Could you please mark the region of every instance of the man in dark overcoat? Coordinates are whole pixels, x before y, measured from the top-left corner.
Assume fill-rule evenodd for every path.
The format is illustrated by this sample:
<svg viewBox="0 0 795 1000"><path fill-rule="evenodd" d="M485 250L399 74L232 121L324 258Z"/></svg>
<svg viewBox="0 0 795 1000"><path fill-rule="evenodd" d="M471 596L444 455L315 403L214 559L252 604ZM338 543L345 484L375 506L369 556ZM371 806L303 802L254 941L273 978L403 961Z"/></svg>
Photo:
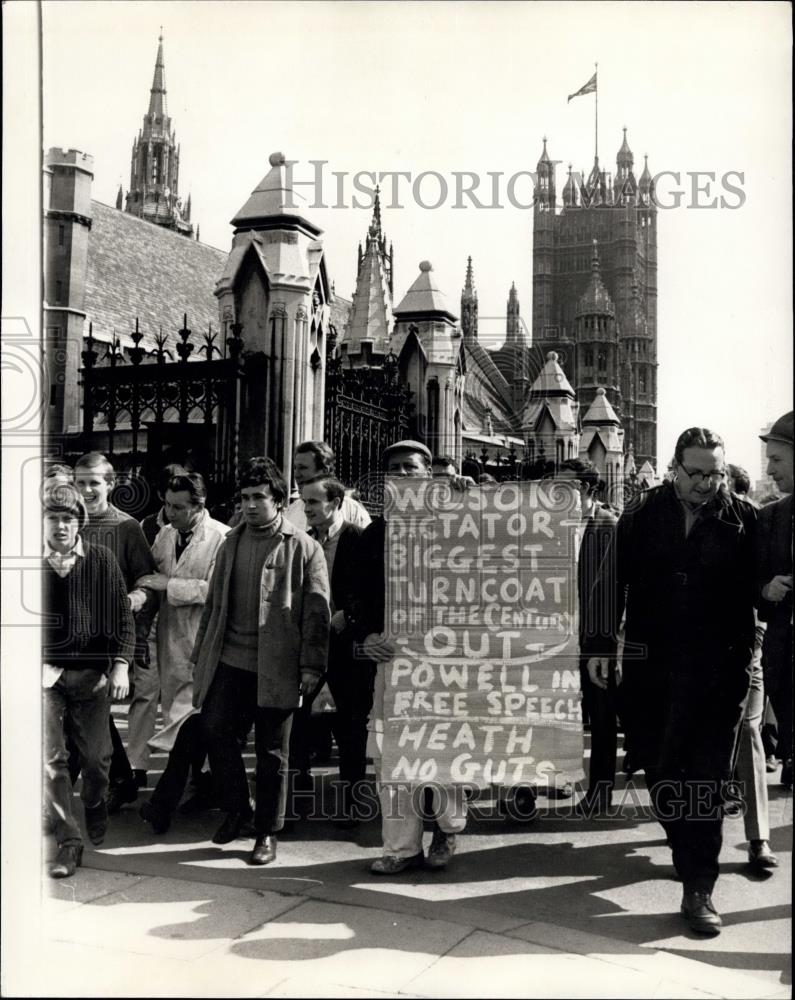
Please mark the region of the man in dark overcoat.
<svg viewBox="0 0 795 1000"><path fill-rule="evenodd" d="M790 411L774 423L768 433L761 437L766 443L767 471L784 497L762 508L759 513L759 547L758 552L759 618L767 623L762 653L765 690L770 699L778 723L778 753L783 762L781 777L782 784L792 786L792 641L793 619L792 587L793 549L793 412Z"/></svg>
<svg viewBox="0 0 795 1000"><path fill-rule="evenodd" d="M606 687L610 660L615 654L619 624L626 608L623 684L624 719L637 769L644 769L654 811L665 830L684 889L682 913L696 933L718 934L722 923L712 901L722 840L722 788L730 776L734 742L748 688L754 633L756 511L752 505L727 491L723 440L710 430L696 427L681 433L675 448L673 479L637 495L621 516L592 593L584 652L592 683Z"/></svg>

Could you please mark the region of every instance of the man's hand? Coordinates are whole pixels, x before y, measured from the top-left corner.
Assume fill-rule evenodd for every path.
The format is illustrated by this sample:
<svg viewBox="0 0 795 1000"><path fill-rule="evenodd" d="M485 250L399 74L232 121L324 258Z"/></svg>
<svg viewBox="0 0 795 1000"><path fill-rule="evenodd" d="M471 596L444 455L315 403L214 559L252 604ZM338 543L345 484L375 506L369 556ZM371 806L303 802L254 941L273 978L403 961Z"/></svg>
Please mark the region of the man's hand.
<svg viewBox="0 0 795 1000"><path fill-rule="evenodd" d="M450 483L452 487L461 490L467 490L477 485L475 481L472 477L464 475L454 475L450 477Z"/></svg>
<svg viewBox="0 0 795 1000"><path fill-rule="evenodd" d="M144 606L146 602L146 594L143 590L135 589L127 594L131 610L136 615Z"/></svg>
<svg viewBox="0 0 795 1000"><path fill-rule="evenodd" d="M164 591L167 589L169 577L165 574L159 573L148 574L138 579L136 583L136 587L145 587L151 590L158 591Z"/></svg>
<svg viewBox="0 0 795 1000"><path fill-rule="evenodd" d="M382 633L371 633L364 640L362 644L363 651L366 658L378 662L387 662L394 656L397 651L396 646Z"/></svg>
<svg viewBox="0 0 795 1000"><path fill-rule="evenodd" d="M601 689L606 690L608 686L609 657L591 657L587 663L587 668L590 680L597 687Z"/></svg>
<svg viewBox="0 0 795 1000"><path fill-rule="evenodd" d="M343 610L337 610L331 618L331 627L335 633L339 634L344 630L346 623L345 614Z"/></svg>
<svg viewBox="0 0 795 1000"><path fill-rule="evenodd" d="M307 671L301 671L300 693L305 697L311 695L318 683L318 677L316 673Z"/></svg>
<svg viewBox="0 0 795 1000"><path fill-rule="evenodd" d="M122 700L128 696L129 692L129 687L128 664L123 660L115 660L111 669L109 677L109 697L113 700Z"/></svg>
<svg viewBox="0 0 795 1000"><path fill-rule="evenodd" d="M762 588L762 597L766 600L773 603L780 603L792 590L792 574L787 575L776 575Z"/></svg>

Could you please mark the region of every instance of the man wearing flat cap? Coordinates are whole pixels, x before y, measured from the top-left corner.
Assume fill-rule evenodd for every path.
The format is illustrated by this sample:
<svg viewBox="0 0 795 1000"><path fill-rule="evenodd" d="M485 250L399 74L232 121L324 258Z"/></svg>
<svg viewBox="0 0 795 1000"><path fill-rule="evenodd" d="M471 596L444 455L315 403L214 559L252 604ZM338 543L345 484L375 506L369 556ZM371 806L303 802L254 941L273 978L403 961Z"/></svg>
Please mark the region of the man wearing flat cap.
<svg viewBox="0 0 795 1000"><path fill-rule="evenodd" d="M466 823L466 804L462 796L451 789L434 789L434 832L427 858L422 851L423 819L416 809L411 787L383 783L379 781L379 795L382 817L383 856L371 864L373 874L392 875L410 868L428 867L435 870L445 867L455 850L455 835L463 831ZM396 650L385 634L385 602L386 588L384 544L386 524L384 518L376 518L361 536L360 549L361 571L355 605L355 629L367 656L379 663L389 662ZM401 440L385 449L382 456L383 470L390 477L432 478L432 454L423 443L413 440ZM384 673L382 668L376 673L374 705L371 726L383 715ZM451 477L452 484L461 487L472 482L468 477ZM376 775L380 780L380 760L375 760Z"/></svg>
<svg viewBox="0 0 795 1000"><path fill-rule="evenodd" d="M782 784L792 786L792 632L793 624L792 581L792 541L793 443L793 411L778 419L761 439L766 443L767 472L774 480L783 497L775 503L768 504L759 511L757 580L759 587L758 615L767 625L763 647L764 685L778 722L778 750L783 762L781 777Z"/></svg>

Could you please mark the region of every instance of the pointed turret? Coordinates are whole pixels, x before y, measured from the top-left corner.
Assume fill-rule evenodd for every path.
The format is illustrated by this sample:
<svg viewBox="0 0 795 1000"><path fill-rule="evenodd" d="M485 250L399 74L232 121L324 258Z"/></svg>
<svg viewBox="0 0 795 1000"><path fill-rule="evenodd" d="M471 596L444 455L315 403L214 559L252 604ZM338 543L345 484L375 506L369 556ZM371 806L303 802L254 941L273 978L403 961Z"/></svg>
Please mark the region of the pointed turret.
<svg viewBox="0 0 795 1000"><path fill-rule="evenodd" d="M623 126L623 141L617 155L617 164L620 173L622 168L626 168L627 170L631 170L634 164L634 157L627 141L627 128Z"/></svg>
<svg viewBox="0 0 795 1000"><path fill-rule="evenodd" d="M644 169L639 181L638 186L642 203L648 205L651 201L654 194L653 179L648 167L648 155L644 153Z"/></svg>
<svg viewBox="0 0 795 1000"><path fill-rule="evenodd" d="M119 184L116 200L116 204L115 206L117 210L121 210L123 206L123 188L121 184Z"/></svg>
<svg viewBox="0 0 795 1000"><path fill-rule="evenodd" d="M150 96L148 115L163 118L167 116L166 103L166 93L163 48L163 36L161 31L158 41L158 48Z"/></svg>
<svg viewBox="0 0 795 1000"><path fill-rule="evenodd" d="M178 189L180 152L167 110L162 30L161 30L148 109L143 118L143 125L132 146L130 187L126 199L125 211L143 219L192 237L193 229L186 217L182 215Z"/></svg>
<svg viewBox="0 0 795 1000"><path fill-rule="evenodd" d="M506 307L506 347L516 347L527 348L527 342L520 318L520 304L515 282L512 282Z"/></svg>
<svg viewBox="0 0 795 1000"><path fill-rule="evenodd" d="M617 170L614 187L614 196L616 203L625 205L634 201L637 190L637 183L633 172L634 156L628 144L626 134L628 130L624 126L623 133L623 141L617 155Z"/></svg>
<svg viewBox="0 0 795 1000"><path fill-rule="evenodd" d="M583 427L579 447L580 458L586 458L595 465L606 484L608 499L620 506L623 498L623 484L624 462L623 454L624 440L624 432L621 428L619 419L609 401L605 389L599 386L596 391L596 395L582 420Z"/></svg>
<svg viewBox="0 0 795 1000"><path fill-rule="evenodd" d="M554 211L555 199L555 180L554 173L555 165L548 155L547 146L547 137L543 136L543 151L537 165L537 184L534 202L537 209L544 211Z"/></svg>
<svg viewBox="0 0 795 1000"><path fill-rule="evenodd" d="M191 213L191 196L189 192L185 208L184 217L186 221L190 221Z"/></svg>
<svg viewBox="0 0 795 1000"><path fill-rule="evenodd" d="M380 364L388 353L393 321L392 312L391 261L386 253L381 223L379 188L376 188L372 220L370 224L364 253L359 243L357 282L350 313L340 346L341 354L355 366Z"/></svg>
<svg viewBox="0 0 795 1000"><path fill-rule="evenodd" d="M286 156L281 152L274 152L269 157L270 169L250 195L246 202L237 212L231 222L237 231L244 229L274 229L297 228L314 238L320 235L322 230L297 213L296 195L291 186L291 172L286 169Z"/></svg>
<svg viewBox="0 0 795 1000"><path fill-rule="evenodd" d="M541 372L531 386L528 402L522 420L523 437L532 440L536 453L543 447L544 454L558 466L563 461L577 454L579 439L577 427L577 415L578 411L574 390L559 364L557 351L549 351L546 357L546 362Z"/></svg>
<svg viewBox="0 0 795 1000"><path fill-rule="evenodd" d="M576 316L599 315L615 316L615 308L611 298L602 280L597 240L594 238L591 262L591 276L588 285L578 301Z"/></svg>
<svg viewBox="0 0 795 1000"><path fill-rule="evenodd" d="M464 286L461 296L461 326L465 340L477 339L478 333L478 297L474 282L472 262L472 258L470 255L467 260L467 267Z"/></svg>
<svg viewBox="0 0 795 1000"><path fill-rule="evenodd" d="M570 162L568 166L568 177L562 193L563 203L565 207L575 207L578 202L578 198L577 187L572 176L572 166Z"/></svg>

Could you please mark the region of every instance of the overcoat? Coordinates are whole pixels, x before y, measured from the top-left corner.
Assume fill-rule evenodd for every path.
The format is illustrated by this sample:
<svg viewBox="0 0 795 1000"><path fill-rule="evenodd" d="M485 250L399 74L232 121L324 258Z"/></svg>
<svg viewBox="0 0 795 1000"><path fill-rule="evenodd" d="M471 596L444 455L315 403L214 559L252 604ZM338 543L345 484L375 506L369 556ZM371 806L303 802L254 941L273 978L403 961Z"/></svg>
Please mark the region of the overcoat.
<svg viewBox="0 0 795 1000"><path fill-rule="evenodd" d="M257 703L259 707L290 709L297 706L302 671L311 672L319 680L326 668L330 617L329 606L329 584L325 558L320 544L282 517L277 531L278 541L266 559L260 580L252 583L259 588L258 675ZM229 593L235 556L245 524L240 524L229 531L218 553L192 655L194 664L194 706L201 707L212 683L223 647L229 604Z"/></svg>
<svg viewBox="0 0 795 1000"><path fill-rule="evenodd" d="M792 672L792 619L793 611L792 592L780 603L769 602L761 597L761 590L775 575L791 575L793 570L793 518L792 494L760 509L759 516L757 572L759 619L767 623L763 648L764 687L769 693L785 687L787 679L784 674Z"/></svg>
<svg viewBox="0 0 795 1000"><path fill-rule="evenodd" d="M725 773L730 763L734 737L747 692L755 632L754 624L756 511L751 504L723 490L703 508L689 533L685 535L685 514L671 482L639 494L622 514L592 591L583 646L583 656L615 656L620 621L626 608L625 642L623 656L623 701L633 760L637 767L654 766L681 768L708 776Z"/></svg>
<svg viewBox="0 0 795 1000"><path fill-rule="evenodd" d="M157 656L161 677L161 699L167 708L163 731L156 736L154 746L158 749L171 751L178 726L192 711L193 671L191 658L218 551L229 529L226 525L212 519L205 510L194 528L190 540L177 561L175 548L179 532L168 523L157 534L152 551L159 572L169 577L167 589L161 593L156 628Z"/></svg>

